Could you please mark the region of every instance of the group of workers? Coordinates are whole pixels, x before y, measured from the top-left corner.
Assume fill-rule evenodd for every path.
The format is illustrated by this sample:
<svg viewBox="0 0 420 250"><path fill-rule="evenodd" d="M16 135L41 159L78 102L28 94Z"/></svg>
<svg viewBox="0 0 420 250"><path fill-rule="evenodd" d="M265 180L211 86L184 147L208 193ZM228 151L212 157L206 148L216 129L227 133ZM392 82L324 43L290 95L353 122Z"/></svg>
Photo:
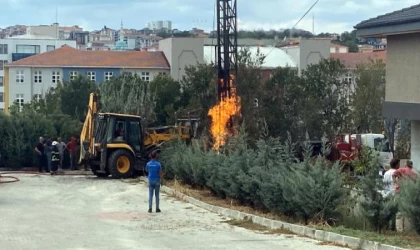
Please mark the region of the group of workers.
<svg viewBox="0 0 420 250"><path fill-rule="evenodd" d="M44 170L52 175L56 175L58 170L62 170L64 166L63 165L64 155L65 151L68 151L70 160L70 170L77 170L76 157L76 152L78 149L78 143L75 137L72 137L68 143L63 142L60 137L56 138L51 137L47 136L39 137L39 141L34 149L38 156L39 171L41 174Z"/></svg>
<svg viewBox="0 0 420 250"><path fill-rule="evenodd" d="M400 189L400 184L401 180L408 178L411 179L416 178L418 174L417 173L413 168L413 163L411 160L407 160L407 161L405 166L401 168L400 165L400 160L398 159L392 159L390 163L390 169L386 171L383 178L384 186L384 193L383 193L385 197L391 195L393 195L399 193Z"/></svg>

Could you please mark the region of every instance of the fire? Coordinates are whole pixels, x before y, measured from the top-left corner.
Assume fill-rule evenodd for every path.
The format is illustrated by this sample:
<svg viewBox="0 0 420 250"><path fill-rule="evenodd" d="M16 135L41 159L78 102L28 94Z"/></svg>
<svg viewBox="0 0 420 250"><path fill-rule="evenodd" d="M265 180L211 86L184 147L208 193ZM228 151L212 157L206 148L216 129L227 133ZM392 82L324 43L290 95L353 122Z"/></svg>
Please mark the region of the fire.
<svg viewBox="0 0 420 250"><path fill-rule="evenodd" d="M213 144L213 149L217 150L225 144L225 140L229 133L227 126L228 122L229 122L230 118L239 113L240 109L239 101L240 103L240 98L233 95L232 97L226 98L220 101L217 105L213 107L209 110L208 114L212 119L212 123L210 131L215 141L214 146Z"/></svg>

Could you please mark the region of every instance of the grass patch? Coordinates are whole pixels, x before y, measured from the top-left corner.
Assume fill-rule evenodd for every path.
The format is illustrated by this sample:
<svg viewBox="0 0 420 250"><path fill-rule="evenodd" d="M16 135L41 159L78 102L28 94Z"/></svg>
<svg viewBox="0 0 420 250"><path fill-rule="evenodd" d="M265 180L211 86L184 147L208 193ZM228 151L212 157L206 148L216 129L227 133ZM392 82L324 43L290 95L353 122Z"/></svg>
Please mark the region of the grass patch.
<svg viewBox="0 0 420 250"><path fill-rule="evenodd" d="M338 247L349 248L347 244L342 244L334 242L327 241L325 242L321 242L317 243L317 245L326 246L334 246Z"/></svg>
<svg viewBox="0 0 420 250"><path fill-rule="evenodd" d="M261 225L253 223L251 220L229 220L224 222L230 225L240 227L255 231L265 231L269 230L265 227Z"/></svg>
<svg viewBox="0 0 420 250"><path fill-rule="evenodd" d="M258 231L262 232L266 234L271 234L275 235L280 234L294 235L294 233L288 230L283 228L275 229L270 229L264 226L257 224L254 223L250 220L229 220L224 222L232 226L234 226L241 227L249 230Z"/></svg>

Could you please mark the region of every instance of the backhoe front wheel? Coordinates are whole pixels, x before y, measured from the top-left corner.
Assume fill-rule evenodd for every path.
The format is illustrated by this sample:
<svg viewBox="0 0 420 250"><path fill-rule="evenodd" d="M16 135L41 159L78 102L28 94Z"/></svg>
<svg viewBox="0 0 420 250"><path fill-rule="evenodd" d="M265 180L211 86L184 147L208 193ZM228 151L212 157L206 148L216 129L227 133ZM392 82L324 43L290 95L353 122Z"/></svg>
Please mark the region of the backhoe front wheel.
<svg viewBox="0 0 420 250"><path fill-rule="evenodd" d="M129 151L125 150L116 150L110 155L108 163L108 168L111 175L114 179L128 178L132 176L134 169L134 161L132 155Z"/></svg>

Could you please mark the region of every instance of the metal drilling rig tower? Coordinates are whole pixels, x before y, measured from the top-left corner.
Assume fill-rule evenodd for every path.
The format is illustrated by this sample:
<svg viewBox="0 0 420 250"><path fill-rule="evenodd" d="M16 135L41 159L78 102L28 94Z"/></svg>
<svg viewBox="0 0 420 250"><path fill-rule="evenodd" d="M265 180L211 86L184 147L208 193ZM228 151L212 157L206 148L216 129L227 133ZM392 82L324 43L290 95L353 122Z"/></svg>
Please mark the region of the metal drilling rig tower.
<svg viewBox="0 0 420 250"><path fill-rule="evenodd" d="M237 64L237 1L236 0L217 0L217 50L218 72L218 100L219 102L236 94L236 80L238 68Z"/></svg>

